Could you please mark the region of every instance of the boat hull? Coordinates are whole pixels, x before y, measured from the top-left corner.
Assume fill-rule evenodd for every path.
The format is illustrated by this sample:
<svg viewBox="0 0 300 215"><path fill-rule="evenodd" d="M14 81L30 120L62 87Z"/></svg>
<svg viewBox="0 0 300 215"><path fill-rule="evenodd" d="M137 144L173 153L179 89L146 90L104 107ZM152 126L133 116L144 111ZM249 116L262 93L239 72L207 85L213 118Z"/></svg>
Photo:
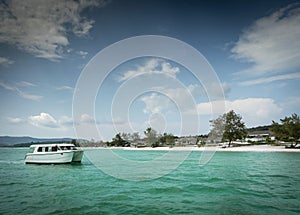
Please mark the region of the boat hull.
<svg viewBox="0 0 300 215"><path fill-rule="evenodd" d="M72 162L76 162L80 163L82 159L83 155L83 151L81 150L75 150L77 151L72 151L74 152L72 160Z"/></svg>
<svg viewBox="0 0 300 215"><path fill-rule="evenodd" d="M70 151L66 152L62 152L44 153L28 153L25 158L25 163L28 164L66 164L71 163L73 158L74 153L73 151Z"/></svg>

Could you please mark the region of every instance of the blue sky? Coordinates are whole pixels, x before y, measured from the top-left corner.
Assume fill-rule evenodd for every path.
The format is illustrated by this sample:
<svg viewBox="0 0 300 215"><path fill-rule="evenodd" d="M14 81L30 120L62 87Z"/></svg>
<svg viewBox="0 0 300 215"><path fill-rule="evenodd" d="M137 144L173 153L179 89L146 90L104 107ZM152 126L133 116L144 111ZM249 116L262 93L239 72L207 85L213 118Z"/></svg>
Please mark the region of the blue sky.
<svg viewBox="0 0 300 215"><path fill-rule="evenodd" d="M300 114L300 96L299 92L300 76L300 3L296 1L125 1L118 0L104 1L50 1L23 0L25 1L0 1L0 96L1 100L0 113L0 135L47 137L76 137L109 140L118 132L143 132L149 125L160 132L169 132L177 135L204 134L210 130L209 121L214 115L222 114L222 110L211 113L212 104L218 105L218 99L211 99L209 95L216 95L215 89L221 87L224 93L223 100L225 111L234 110L242 116L247 127L269 124L293 113ZM123 62L111 71L99 87L94 104L94 114L82 112L77 118L73 117L74 104L73 97L79 90L76 86L82 73L103 49L125 39L144 35L159 35L177 39L193 47L204 56L212 67L219 80L218 87L211 83L201 83L185 66L171 60L155 56L141 57ZM100 135L91 132L96 125ZM98 65L97 73L103 72L102 65ZM143 91L146 85L148 90Z"/></svg>

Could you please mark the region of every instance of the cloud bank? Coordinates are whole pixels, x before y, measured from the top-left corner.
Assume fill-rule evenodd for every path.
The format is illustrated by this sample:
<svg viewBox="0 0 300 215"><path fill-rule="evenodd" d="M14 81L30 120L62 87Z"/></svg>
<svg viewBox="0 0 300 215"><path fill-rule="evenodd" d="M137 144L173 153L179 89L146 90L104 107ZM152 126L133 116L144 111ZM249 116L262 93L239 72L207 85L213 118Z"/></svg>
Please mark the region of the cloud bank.
<svg viewBox="0 0 300 215"><path fill-rule="evenodd" d="M15 0L5 2L1 0L0 5L0 43L7 43L15 46L19 49L31 54L37 57L52 60L57 60L62 58L64 54L64 47L69 46L68 33L72 33L78 37L83 37L88 35L89 31L93 26L94 21L82 16L82 12L87 8L96 6L101 7L105 5L107 1L87 0L74 1L70 0L23 0L21 1Z"/></svg>
<svg viewBox="0 0 300 215"><path fill-rule="evenodd" d="M233 110L239 114L241 114L245 123L249 127L261 125L266 125L271 124L273 119L279 116L282 111L282 108L276 104L274 100L269 98L248 98L246 99L240 99L231 101L227 100L225 102L226 112ZM212 113L212 102L218 107L218 103L223 104L219 101L211 102L207 102L198 104L197 108L199 115L208 115ZM216 110L217 114L221 115L223 112Z"/></svg>
<svg viewBox="0 0 300 215"><path fill-rule="evenodd" d="M292 4L271 14L271 15L261 18L254 22L251 26L244 30L239 39L231 50L233 58L245 62L251 63L252 66L238 73L240 75L258 76L265 75L273 75L277 73L291 71L300 67L300 10L300 4ZM266 79L266 81L270 81L270 79Z"/></svg>

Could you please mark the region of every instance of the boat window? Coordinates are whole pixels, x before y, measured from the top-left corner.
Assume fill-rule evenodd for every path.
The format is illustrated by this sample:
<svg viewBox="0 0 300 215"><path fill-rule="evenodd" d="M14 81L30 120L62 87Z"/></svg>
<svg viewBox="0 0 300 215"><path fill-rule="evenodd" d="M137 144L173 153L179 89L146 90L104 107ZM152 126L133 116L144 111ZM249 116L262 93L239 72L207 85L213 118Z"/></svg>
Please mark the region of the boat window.
<svg viewBox="0 0 300 215"><path fill-rule="evenodd" d="M37 151L40 152L42 152L42 147L39 147Z"/></svg>
<svg viewBox="0 0 300 215"><path fill-rule="evenodd" d="M57 151L57 146L53 146L55 147L52 147L52 151L54 152Z"/></svg>
<svg viewBox="0 0 300 215"><path fill-rule="evenodd" d="M48 147L45 147L45 152L48 152Z"/></svg>

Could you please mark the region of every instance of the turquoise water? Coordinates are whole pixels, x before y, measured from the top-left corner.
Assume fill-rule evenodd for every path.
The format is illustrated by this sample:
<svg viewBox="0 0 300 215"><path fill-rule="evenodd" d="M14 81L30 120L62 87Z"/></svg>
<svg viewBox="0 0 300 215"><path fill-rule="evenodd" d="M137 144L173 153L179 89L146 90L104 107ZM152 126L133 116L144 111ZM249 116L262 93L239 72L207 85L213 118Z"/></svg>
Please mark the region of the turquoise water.
<svg viewBox="0 0 300 215"><path fill-rule="evenodd" d="M81 165L23 165L23 159L28 149L20 148L0 148L0 214L300 214L300 153L262 153L248 152L244 153L234 152L218 152L208 164L203 167L197 166L201 152L193 152L181 166L166 176L154 180L135 182L116 179L98 170L85 156ZM161 155L165 152L151 151L120 151L120 155L137 160L148 160Z"/></svg>

